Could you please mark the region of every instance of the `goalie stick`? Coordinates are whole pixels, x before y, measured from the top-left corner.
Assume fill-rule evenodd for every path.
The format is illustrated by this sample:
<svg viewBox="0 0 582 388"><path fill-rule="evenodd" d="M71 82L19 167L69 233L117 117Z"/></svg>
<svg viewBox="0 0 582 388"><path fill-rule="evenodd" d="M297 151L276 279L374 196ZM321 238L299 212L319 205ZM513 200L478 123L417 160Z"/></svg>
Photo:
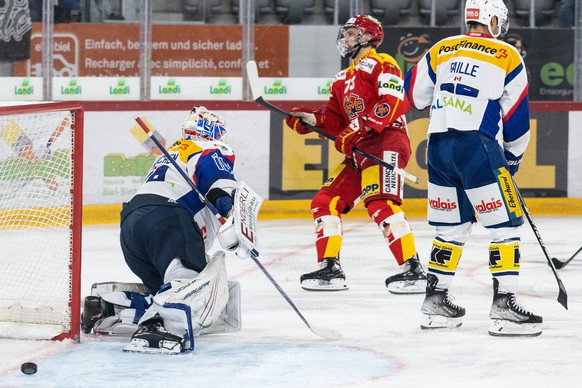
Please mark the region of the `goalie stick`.
<svg viewBox="0 0 582 388"><path fill-rule="evenodd" d="M165 156L173 165L203 202L217 218L221 225L226 222L209 200L203 195L192 180L169 154L165 148L156 137L153 136L154 130L149 123L139 116L134 119L143 130L146 133ZM308 323L308 322L291 299L270 274L258 259L258 252L254 249L250 256L255 263L288 303L309 329L315 334L326 339L334 340L344 338L341 334L336 331L317 327Z"/></svg>
<svg viewBox="0 0 582 388"><path fill-rule="evenodd" d="M553 259L552 257L552 264L553 262L555 268L557 269L561 269L567 265L582 251L582 247L579 248L570 258L564 261L561 261L554 257Z"/></svg>
<svg viewBox="0 0 582 388"><path fill-rule="evenodd" d="M252 95L254 99L257 103L282 116L288 116L290 113L272 104L264 99L260 91L257 65L255 61L249 61L246 65L248 79ZM381 159L354 146L353 151L381 166L393 171L405 178L410 180L416 184L419 184L419 178L409 173L404 170L392 165ZM330 140L335 141L335 137L319 128L309 124L301 120L303 125L318 134Z"/></svg>
<svg viewBox="0 0 582 388"><path fill-rule="evenodd" d="M513 180L514 186L521 206L526 217L537 240L554 275L559 287L559 293L557 299L560 304L567 310L567 293L564 286L562 281L557 272L552 260L551 260L544 243L537 228L524 200L516 184L514 178Z"/></svg>

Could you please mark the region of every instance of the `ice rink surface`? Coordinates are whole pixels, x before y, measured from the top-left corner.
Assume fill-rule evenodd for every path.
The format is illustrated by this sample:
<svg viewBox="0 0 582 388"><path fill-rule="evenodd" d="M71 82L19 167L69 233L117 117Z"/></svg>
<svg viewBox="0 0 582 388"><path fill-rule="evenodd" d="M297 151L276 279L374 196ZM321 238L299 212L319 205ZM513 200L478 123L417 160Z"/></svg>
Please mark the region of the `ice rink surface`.
<svg viewBox="0 0 582 388"><path fill-rule="evenodd" d="M330 341L317 337L303 323L253 261L227 254L228 279L240 281L242 297L242 331L235 333L197 337L194 352L173 356L131 354L121 352L127 340L105 340L83 337L81 343L0 340L0 387L349 387L579 387L582 371L582 254L558 272L568 292L569 310L565 310L557 301L557 283L528 224L523 227L521 253L520 299L528 309L544 318L542 336L530 338L498 338L487 335L493 283L488 269L488 234L479 224L475 225L472 237L466 245L451 291L456 303L468 309L463 325L454 331L420 331L422 295L395 295L388 293L384 285L384 278L399 271L376 226L368 219L346 218L344 222L344 243L342 263L350 290L336 292L308 292L300 288L299 275L316 269L313 224L311 219L267 220L259 222L261 261L312 325L338 330L345 339ZM125 265L118 245L118 226L86 226L83 235L82 295L88 295L92 283L107 281L138 281ZM582 217L537 217L533 216L550 254L562 260L569 258L582 244ZM410 219L423 265L427 262L434 232L424 219ZM36 375L23 375L19 366L26 361L38 363Z"/></svg>

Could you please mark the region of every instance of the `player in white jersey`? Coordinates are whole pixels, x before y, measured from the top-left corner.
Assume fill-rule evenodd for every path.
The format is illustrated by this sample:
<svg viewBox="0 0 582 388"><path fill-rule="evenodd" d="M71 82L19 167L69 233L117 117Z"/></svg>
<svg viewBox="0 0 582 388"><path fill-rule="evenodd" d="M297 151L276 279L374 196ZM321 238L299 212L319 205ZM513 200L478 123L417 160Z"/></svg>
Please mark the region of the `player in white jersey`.
<svg viewBox="0 0 582 388"><path fill-rule="evenodd" d="M131 292L107 294L109 304L131 308L132 315L126 327L139 322L139 326L126 350L143 352L174 353L194 349L194 335L204 331L217 319L227 304L229 293L224 262L224 253L220 251L211 258L207 254L219 232L219 221L166 156L162 155L155 160L144 182L130 202L124 204L121 214L121 246L127 265L142 281L152 295L147 295ZM238 185L234 173L235 152L224 142L227 130L223 118L203 107L194 107L182 126L183 136L168 149L168 154L192 180L201 192L223 217L227 217L233 206L233 197ZM96 313L85 314L83 330L88 333L95 324L102 325L107 322L96 307ZM118 327L125 324L122 317L113 321L114 329L108 328L109 332L123 331ZM94 303L99 307L102 302L97 299Z"/></svg>
<svg viewBox="0 0 582 388"><path fill-rule="evenodd" d="M507 9L502 0L467 0L465 8L465 19L469 33L443 39L434 45L419 62L405 77L405 87L411 105L420 110L430 107L430 121L428 131L428 221L437 228L428 268L426 296L422 308L424 316L423 329L460 326L465 309L452 303L448 291L473 224L478 219L490 233L489 268L493 278L493 301L490 313L492 324L489 330L490 335L540 335L542 318L527 311L516 302L520 265L520 228L524 221L512 176L516 173L529 141L528 83L525 66L519 52L512 46L495 38L507 32L508 24Z"/></svg>

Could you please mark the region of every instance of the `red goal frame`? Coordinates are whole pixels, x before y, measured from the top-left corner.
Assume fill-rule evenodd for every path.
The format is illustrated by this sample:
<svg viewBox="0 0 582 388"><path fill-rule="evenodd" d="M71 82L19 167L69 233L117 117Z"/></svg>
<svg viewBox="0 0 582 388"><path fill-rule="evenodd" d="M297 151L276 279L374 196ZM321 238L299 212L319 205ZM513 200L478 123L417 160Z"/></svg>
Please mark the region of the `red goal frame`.
<svg viewBox="0 0 582 388"><path fill-rule="evenodd" d="M69 305L71 312L69 332L64 332L52 338L54 340L72 339L79 342L80 336L81 292L80 294L81 282L82 229L83 183L83 141L84 119L84 106L78 102L55 102L37 103L15 102L15 105L8 105L0 106L0 115L14 115L34 113L65 111L70 111L73 118L71 125L72 139L72 152L71 159L72 163L71 192L71 218L70 222L71 236L71 253L69 267L71 274L71 279L69 299Z"/></svg>

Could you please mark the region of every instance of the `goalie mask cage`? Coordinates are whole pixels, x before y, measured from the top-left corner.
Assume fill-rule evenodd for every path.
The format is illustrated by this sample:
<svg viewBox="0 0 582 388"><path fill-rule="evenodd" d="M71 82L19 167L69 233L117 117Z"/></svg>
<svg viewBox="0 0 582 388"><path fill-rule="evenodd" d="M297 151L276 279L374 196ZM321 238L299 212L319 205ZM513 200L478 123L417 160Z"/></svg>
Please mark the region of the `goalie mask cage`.
<svg viewBox="0 0 582 388"><path fill-rule="evenodd" d="M55 102L22 105L0 106L0 337L22 339L79 339L80 323L80 293L82 196L83 109L79 103Z"/></svg>

